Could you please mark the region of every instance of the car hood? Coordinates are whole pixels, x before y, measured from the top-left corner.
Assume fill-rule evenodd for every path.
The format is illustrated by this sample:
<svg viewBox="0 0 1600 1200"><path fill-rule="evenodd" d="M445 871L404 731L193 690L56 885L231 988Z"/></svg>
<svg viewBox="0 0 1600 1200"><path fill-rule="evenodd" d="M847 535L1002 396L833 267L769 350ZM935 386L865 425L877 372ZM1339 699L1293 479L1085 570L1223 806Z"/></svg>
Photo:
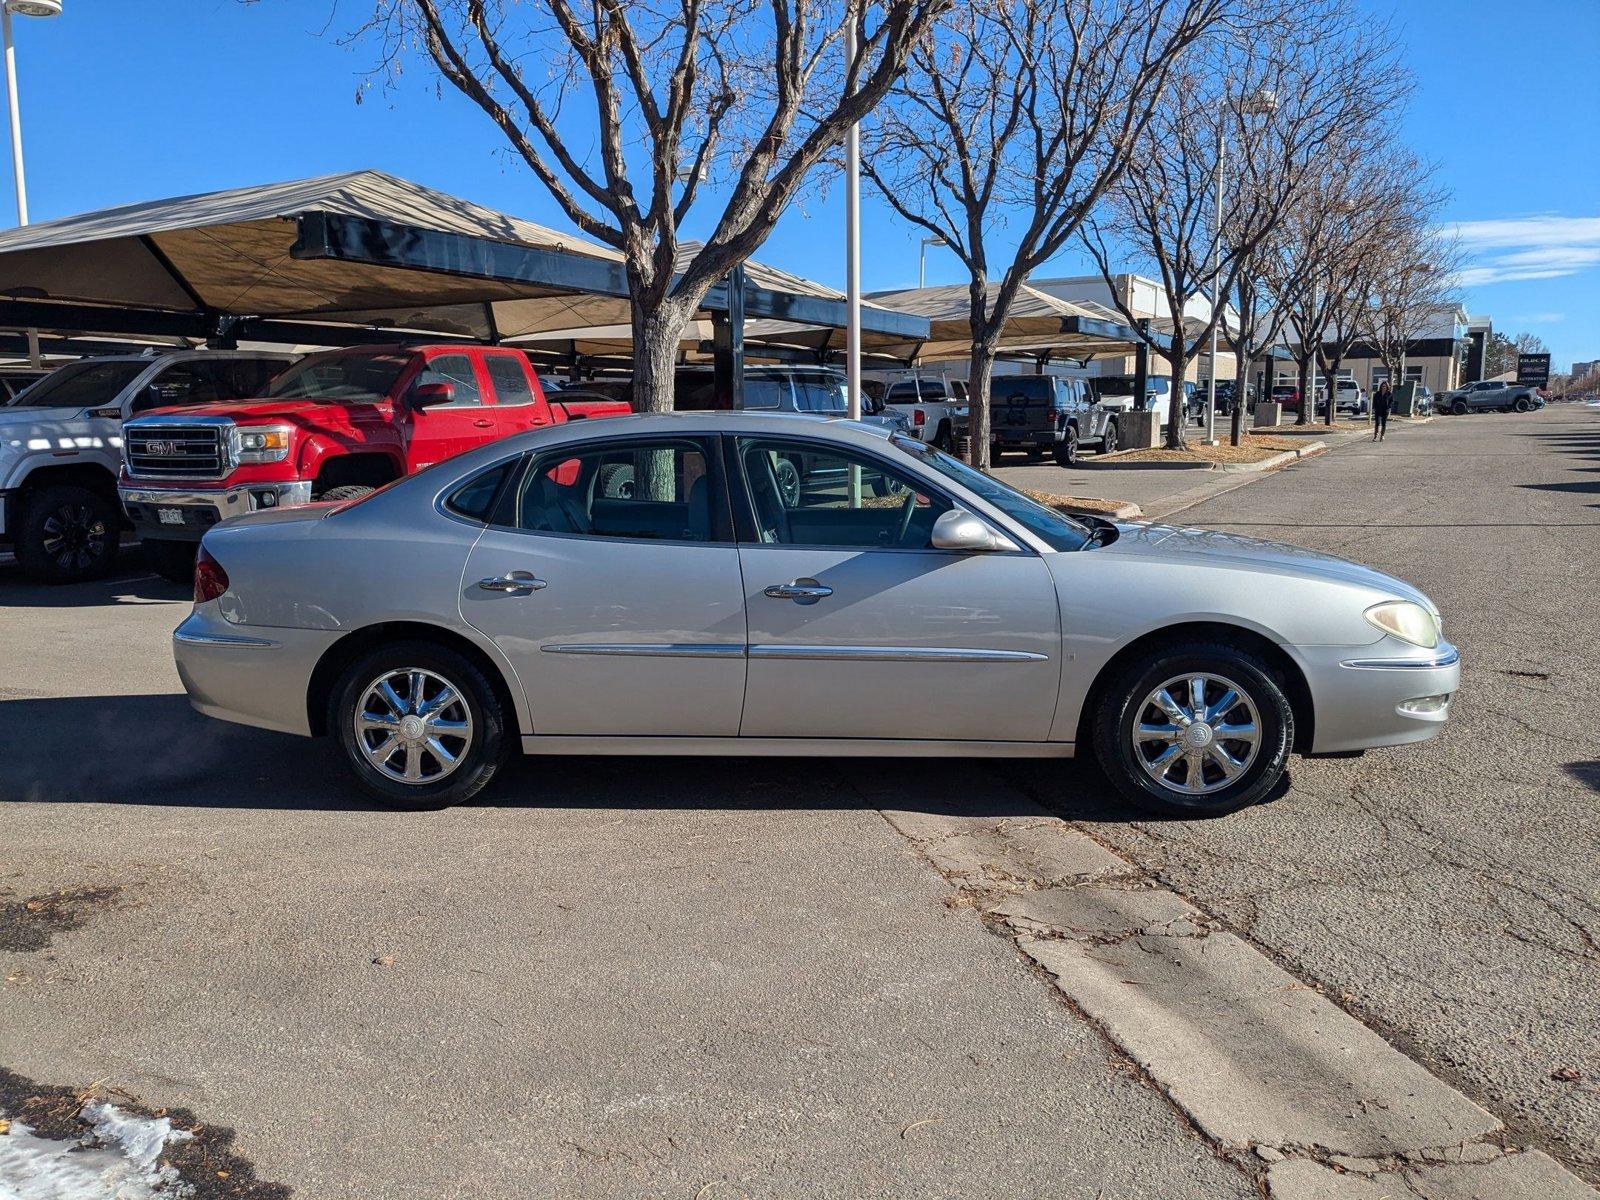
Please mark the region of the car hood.
<svg viewBox="0 0 1600 1200"><path fill-rule="evenodd" d="M240 424L252 424L280 421L298 422L309 419L313 421L319 420L318 414L325 414L331 409L337 410L346 407L341 404L294 398L247 400L237 400L153 409L140 414L140 418L148 416L171 420L202 417L221 417L231 419Z"/></svg>
<svg viewBox="0 0 1600 1200"><path fill-rule="evenodd" d="M1425 595L1413 586L1377 570L1338 557L1292 545L1211 530L1145 523L1116 523L1120 535L1108 545L1091 553L1162 560L1197 565L1214 565L1257 570L1265 574L1288 575L1330 580L1369 589L1400 599L1410 600L1436 611Z"/></svg>

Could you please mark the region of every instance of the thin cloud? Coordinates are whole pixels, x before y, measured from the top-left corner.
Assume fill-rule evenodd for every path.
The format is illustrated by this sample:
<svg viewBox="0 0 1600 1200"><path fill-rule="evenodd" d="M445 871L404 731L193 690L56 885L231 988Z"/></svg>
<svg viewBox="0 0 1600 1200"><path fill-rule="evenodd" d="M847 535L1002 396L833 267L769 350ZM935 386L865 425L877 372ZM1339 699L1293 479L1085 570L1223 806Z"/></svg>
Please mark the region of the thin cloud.
<svg viewBox="0 0 1600 1200"><path fill-rule="evenodd" d="M1516 315L1510 318L1513 322L1528 324L1548 324L1563 321L1567 315L1562 312L1543 311Z"/></svg>
<svg viewBox="0 0 1600 1200"><path fill-rule="evenodd" d="M1460 222L1453 227L1455 236L1474 261L1459 273L1459 282L1466 286L1561 277L1600 266L1600 217L1573 217L1545 215Z"/></svg>

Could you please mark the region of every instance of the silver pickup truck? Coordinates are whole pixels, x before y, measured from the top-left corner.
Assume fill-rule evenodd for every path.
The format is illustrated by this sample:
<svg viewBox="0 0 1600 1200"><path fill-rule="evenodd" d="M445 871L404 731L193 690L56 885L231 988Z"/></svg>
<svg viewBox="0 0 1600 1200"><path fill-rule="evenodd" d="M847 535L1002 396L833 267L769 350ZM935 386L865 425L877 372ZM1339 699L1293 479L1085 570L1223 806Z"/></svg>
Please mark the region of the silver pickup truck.
<svg viewBox="0 0 1600 1200"><path fill-rule="evenodd" d="M1434 411L1460 415L1470 412L1493 411L1508 412L1512 411L1525 412L1544 406L1544 400L1535 386L1506 381L1483 380L1435 397Z"/></svg>

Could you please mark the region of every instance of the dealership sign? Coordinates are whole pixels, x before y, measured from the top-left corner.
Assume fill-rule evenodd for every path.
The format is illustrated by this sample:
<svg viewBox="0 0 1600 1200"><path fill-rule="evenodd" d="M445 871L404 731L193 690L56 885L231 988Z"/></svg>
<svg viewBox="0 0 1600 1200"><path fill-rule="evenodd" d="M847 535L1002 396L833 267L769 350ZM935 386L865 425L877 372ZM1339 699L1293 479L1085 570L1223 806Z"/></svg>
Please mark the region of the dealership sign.
<svg viewBox="0 0 1600 1200"><path fill-rule="evenodd" d="M1550 372L1551 356L1548 352L1538 354L1522 354L1518 356L1517 381L1518 385L1530 385L1542 387L1548 383Z"/></svg>

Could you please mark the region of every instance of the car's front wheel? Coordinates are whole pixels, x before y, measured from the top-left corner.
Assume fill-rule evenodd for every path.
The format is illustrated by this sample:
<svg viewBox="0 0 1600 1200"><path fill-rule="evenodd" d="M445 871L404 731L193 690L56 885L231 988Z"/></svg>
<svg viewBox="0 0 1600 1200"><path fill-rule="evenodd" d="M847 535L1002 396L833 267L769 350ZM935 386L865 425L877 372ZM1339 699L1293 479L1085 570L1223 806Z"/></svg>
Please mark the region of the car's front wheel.
<svg viewBox="0 0 1600 1200"><path fill-rule="evenodd" d="M1468 410L1467 404L1461 400L1455 400L1450 407L1450 412L1454 415L1465 415Z"/></svg>
<svg viewBox="0 0 1600 1200"><path fill-rule="evenodd" d="M20 566L29 577L49 583L79 583L99 578L110 572L118 553L121 519L115 501L91 489L73 485L52 485L39 490L25 501L16 536L15 549Z"/></svg>
<svg viewBox="0 0 1600 1200"><path fill-rule="evenodd" d="M334 690L330 723L359 782L366 791L388 807L417 810L436 809L465 801L488 784L505 756L504 714L496 691L476 664L449 648L425 642L401 642L371 650L346 668Z"/></svg>
<svg viewBox="0 0 1600 1200"><path fill-rule="evenodd" d="M1270 666L1243 648L1223 642L1193 642L1166 647L1123 670L1102 695L1094 722L1094 746L1101 765L1116 788L1138 806L1167 815L1212 816L1234 811L1263 800L1282 780L1294 738L1294 717L1281 680Z"/></svg>

